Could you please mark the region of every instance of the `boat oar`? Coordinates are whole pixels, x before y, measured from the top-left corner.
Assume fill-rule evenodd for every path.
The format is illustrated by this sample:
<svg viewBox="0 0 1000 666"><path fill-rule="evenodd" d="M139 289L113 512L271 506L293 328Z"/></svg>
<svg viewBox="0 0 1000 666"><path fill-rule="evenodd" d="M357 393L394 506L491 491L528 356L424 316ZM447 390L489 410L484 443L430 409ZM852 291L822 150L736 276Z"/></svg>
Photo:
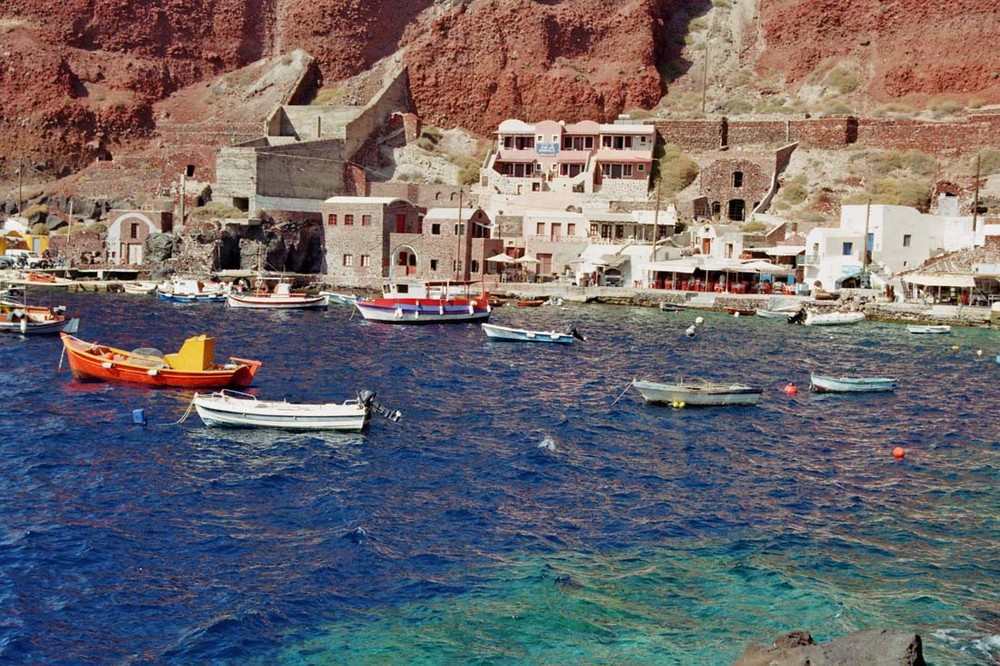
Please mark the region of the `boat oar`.
<svg viewBox="0 0 1000 666"><path fill-rule="evenodd" d="M616 399L612 402L611 406L614 406L625 394L632 386L636 380L635 377L625 388Z"/></svg>

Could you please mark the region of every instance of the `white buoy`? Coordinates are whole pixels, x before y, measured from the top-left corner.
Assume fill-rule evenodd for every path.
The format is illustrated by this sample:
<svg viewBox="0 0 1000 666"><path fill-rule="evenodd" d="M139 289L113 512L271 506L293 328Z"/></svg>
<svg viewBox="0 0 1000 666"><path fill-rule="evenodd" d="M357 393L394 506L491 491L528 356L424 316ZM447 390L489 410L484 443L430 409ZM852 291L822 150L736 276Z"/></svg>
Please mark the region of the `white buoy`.
<svg viewBox="0 0 1000 666"><path fill-rule="evenodd" d="M704 323L704 319L702 316L698 316L697 318L696 316L695 323L696 325L700 325Z"/></svg>
<svg viewBox="0 0 1000 666"><path fill-rule="evenodd" d="M553 439L546 437L538 444L538 448L543 450L552 451L556 451L556 445Z"/></svg>
<svg viewBox="0 0 1000 666"><path fill-rule="evenodd" d="M688 337L692 337L694 336L696 331L696 327L693 325L686 329L685 333Z"/></svg>

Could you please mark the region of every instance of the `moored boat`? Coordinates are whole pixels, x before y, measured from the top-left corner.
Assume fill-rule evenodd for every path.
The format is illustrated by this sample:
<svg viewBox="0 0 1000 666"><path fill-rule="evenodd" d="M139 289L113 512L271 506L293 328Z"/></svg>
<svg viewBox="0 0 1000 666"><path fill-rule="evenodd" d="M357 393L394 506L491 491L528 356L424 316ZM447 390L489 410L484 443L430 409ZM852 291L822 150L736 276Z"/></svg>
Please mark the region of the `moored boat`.
<svg viewBox="0 0 1000 666"><path fill-rule="evenodd" d="M807 326L819 326L842 325L854 324L866 319L866 315L861 312L836 312L818 313L811 311L807 311L803 324Z"/></svg>
<svg viewBox="0 0 1000 666"><path fill-rule="evenodd" d="M756 316L767 318L782 319L787 320L794 315L797 311L784 311L761 309L757 309L755 312Z"/></svg>
<svg viewBox="0 0 1000 666"><path fill-rule="evenodd" d="M145 295L151 294L157 290L158 284L155 282L146 282L140 281L138 282L126 282L121 285L123 291L128 294Z"/></svg>
<svg viewBox="0 0 1000 666"><path fill-rule="evenodd" d="M67 316L63 307L32 306L4 301L0 306L0 332L25 335L65 333L76 333L79 326L79 316Z"/></svg>
<svg viewBox="0 0 1000 666"><path fill-rule="evenodd" d="M258 284L258 288L252 293L242 294L230 292L227 296L227 303L229 307L236 308L270 309L320 309L328 307L329 301L328 296L323 294L315 295L310 295L303 292L292 292L289 284L283 281L276 284L273 291L269 291L262 282Z"/></svg>
<svg viewBox="0 0 1000 666"><path fill-rule="evenodd" d="M489 293L478 291L480 283L467 281L434 281L421 283L391 282L384 284L382 297L370 300L358 299L354 305L366 320L387 323L410 324L457 323L481 322L488 320L492 309L488 302Z"/></svg>
<svg viewBox="0 0 1000 666"><path fill-rule="evenodd" d="M722 383L699 380L692 382L681 381L674 383L665 383L640 380L635 380L631 383L640 393L647 403L661 403L682 406L714 406L737 405L754 405L758 402L763 389L737 383Z"/></svg>
<svg viewBox="0 0 1000 666"><path fill-rule="evenodd" d="M301 431L328 430L349 431L361 431L374 411L382 414L392 421L398 421L402 415L398 410L387 410L374 402L375 393L371 391L359 391L356 398L347 400L342 403L290 403L286 401L258 400L255 396L237 391L225 390L210 394L194 394L193 403L199 416L207 426L218 426L252 428L270 428Z"/></svg>
<svg viewBox="0 0 1000 666"><path fill-rule="evenodd" d="M812 374L810 388L816 392L871 392L892 391L897 387L897 380L884 377L835 377Z"/></svg>
<svg viewBox="0 0 1000 666"><path fill-rule="evenodd" d="M225 302L227 297L227 288L220 283L203 281L191 279L174 278L168 283L157 288L157 295L160 300L183 303L204 302Z"/></svg>
<svg viewBox="0 0 1000 666"><path fill-rule="evenodd" d="M490 340L497 341L530 342L540 342L562 344L571 344L575 339L586 340L572 325L568 325L563 332L555 331L536 331L502 326L486 323L482 323L482 328Z"/></svg>
<svg viewBox="0 0 1000 666"><path fill-rule="evenodd" d="M62 339L72 373L76 378L138 383L155 386L191 388L243 388L249 385L262 362L234 357L224 364L215 364L214 359L214 338L203 335L188 338L178 352L164 355L156 349L144 348L128 351L96 343L87 342L62 332Z"/></svg>
<svg viewBox="0 0 1000 666"><path fill-rule="evenodd" d="M346 305L353 306L358 298L356 295L325 291L320 291L318 295L326 296L330 305Z"/></svg>
<svg viewBox="0 0 1000 666"><path fill-rule="evenodd" d="M946 334L951 332L952 327L949 325L908 325L907 329L909 333L918 334Z"/></svg>

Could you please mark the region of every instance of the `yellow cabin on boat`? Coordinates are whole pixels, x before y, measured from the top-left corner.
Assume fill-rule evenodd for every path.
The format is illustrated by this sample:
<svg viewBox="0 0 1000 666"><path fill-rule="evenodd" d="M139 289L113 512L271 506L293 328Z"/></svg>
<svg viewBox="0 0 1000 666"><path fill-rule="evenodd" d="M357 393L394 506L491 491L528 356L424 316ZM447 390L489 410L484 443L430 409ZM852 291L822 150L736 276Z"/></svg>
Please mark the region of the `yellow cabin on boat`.
<svg viewBox="0 0 1000 666"><path fill-rule="evenodd" d="M214 364L214 338L203 335L188 338L178 352L164 356L165 363L172 369L183 371L202 371L211 368Z"/></svg>

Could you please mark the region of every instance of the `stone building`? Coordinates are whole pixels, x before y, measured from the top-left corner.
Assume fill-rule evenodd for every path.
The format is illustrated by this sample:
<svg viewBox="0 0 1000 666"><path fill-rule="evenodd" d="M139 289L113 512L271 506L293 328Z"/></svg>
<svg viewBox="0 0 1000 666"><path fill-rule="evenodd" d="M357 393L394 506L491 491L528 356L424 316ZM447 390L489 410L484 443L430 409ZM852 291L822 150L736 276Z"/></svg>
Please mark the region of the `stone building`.
<svg viewBox="0 0 1000 666"><path fill-rule="evenodd" d="M753 212L766 210L778 188L778 178L787 166L796 143L774 151L722 151L710 156L710 163L703 168L699 176L699 190L707 201L712 219L719 221L742 222L750 219Z"/></svg>
<svg viewBox="0 0 1000 666"><path fill-rule="evenodd" d="M421 211L408 200L391 197L358 197L338 196L329 198L319 206L323 219L326 254L325 273L344 285L361 286L373 286L390 274L392 251L391 234L420 234ZM409 274L411 269L409 256L403 255L401 269L404 275ZM412 271L416 268L414 257Z"/></svg>
<svg viewBox="0 0 1000 666"><path fill-rule="evenodd" d="M108 215L106 243L107 263L112 264L137 266L146 263L145 244L150 235L158 233L170 233L173 229L173 216L171 212L147 210L111 210Z"/></svg>

